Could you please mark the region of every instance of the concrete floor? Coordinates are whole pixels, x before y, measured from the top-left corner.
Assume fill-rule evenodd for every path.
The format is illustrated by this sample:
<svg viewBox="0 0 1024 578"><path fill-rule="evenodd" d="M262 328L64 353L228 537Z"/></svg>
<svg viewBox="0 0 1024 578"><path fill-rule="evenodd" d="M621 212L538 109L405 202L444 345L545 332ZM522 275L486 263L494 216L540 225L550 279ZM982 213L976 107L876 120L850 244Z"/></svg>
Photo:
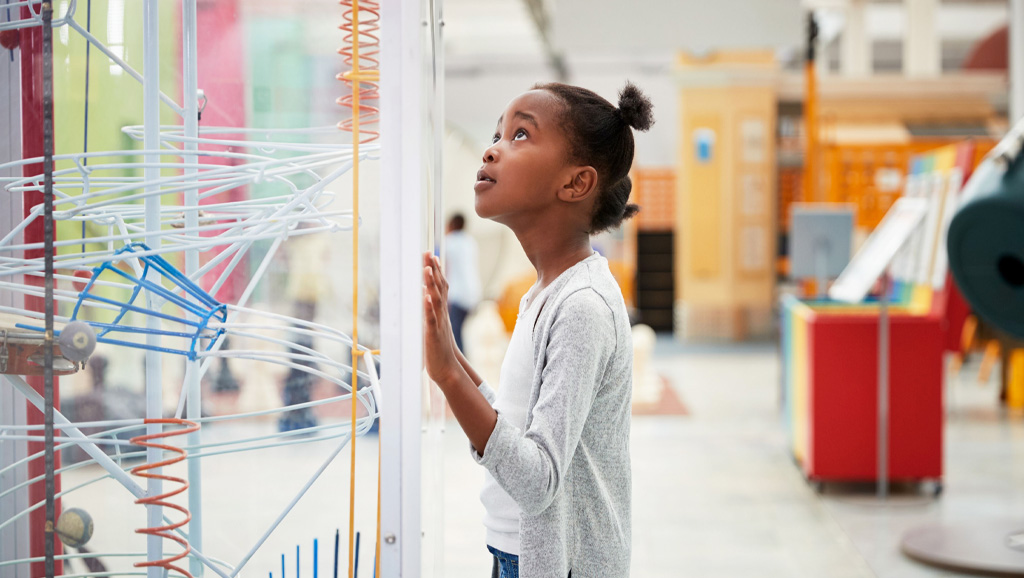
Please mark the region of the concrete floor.
<svg viewBox="0 0 1024 578"><path fill-rule="evenodd" d="M1004 416L997 408L995 385L952 380L947 387L946 465L945 492L940 499L897 499L884 508L859 499L871 493L832 488L818 496L802 478L789 454L778 411L778 361L774 346L686 347L660 340L655 355L656 368L669 380L690 412L687 416L635 417L632 432L634 493L633 576L649 578L690 576L702 578L783 577L845 578L860 577L909 578L958 575L919 565L899 554L899 540L905 530L921 522L1016 517L1024 529L1024 419ZM318 443L236 454L203 463L205 552L236 564L337 443ZM424 454L426 487L424 499L428 522L425 528L424 577L477 578L489 577L490 559L485 549L478 496L483 473L469 458L466 440L454 421L449 421L439 445ZM280 576L282 554L293 576L296 544L302 543L302 575L312 576L311 539L320 539L320 575L330 576L335 528L348 532L349 451L347 447L246 567L240 576ZM145 542L131 531L145 523L143 513L111 479L80 488L65 498L65 507L86 507L97 522L91 549L102 552L142 551ZM357 441L357 527L368 537L374 531L377 439L370 437ZM203 431L209 441L274 430L273 422L250 425L251 431L235 431L232 426L213 426ZM66 473L64 483L66 489L101 474L95 466ZM369 577L374 545L368 538L361 546L361 576ZM129 559L107 558L108 567L129 570ZM347 545L343 537L341 548L341 575L346 575ZM438 501L430 483L443 484L444 501ZM434 546L437 535L443 534L443 549Z"/></svg>
<svg viewBox="0 0 1024 578"><path fill-rule="evenodd" d="M1006 418L997 408L995 382L980 386L969 380L951 380L947 390L946 465L945 491L940 499L895 497L887 507L871 506L870 489L829 488L820 496L804 481L789 455L778 411L778 359L773 345L722 347L683 347L669 341L660 341L654 363L675 388L691 413L684 417L635 417L632 432L634 495L633 577L755 578L786 577L840 578L855 577L908 578L961 575L920 565L898 552L902 532L922 522L1017 517L1024 530L1024 418ZM480 527L482 509L475 498L481 475L465 454L465 440L454 423L447 436L445 548L446 577L486 577L489 566ZM964 375L975 375L969 365Z"/></svg>

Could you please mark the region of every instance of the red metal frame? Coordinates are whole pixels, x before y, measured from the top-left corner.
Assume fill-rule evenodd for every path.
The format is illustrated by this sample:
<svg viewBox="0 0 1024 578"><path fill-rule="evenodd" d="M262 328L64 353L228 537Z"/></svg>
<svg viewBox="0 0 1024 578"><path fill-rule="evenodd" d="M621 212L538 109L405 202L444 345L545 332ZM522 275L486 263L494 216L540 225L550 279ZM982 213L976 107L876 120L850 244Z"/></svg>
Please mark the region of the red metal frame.
<svg viewBox="0 0 1024 578"><path fill-rule="evenodd" d="M43 117L42 28L31 27L20 30L22 135L22 158L42 157L44 153L43 136ZM32 557L44 557L46 534L43 530L46 522L45 508L38 508L29 514L30 550ZM24 230L24 243L42 243L44 239L43 221L37 219ZM45 483L40 481L28 487L30 505L46 500ZM42 193L25 192L24 197L24 216L28 217L32 206L42 202ZM41 458L28 462L28 477L33 478L45 475L45 464ZM29 310L40 311L44 310L44 298L25 296L25 307ZM28 403L27 424L43 424L43 414ZM24 176L37 175L43 173L43 163L36 163L24 166ZM28 383L42 395L44 387L42 376L27 377ZM45 576L45 566L43 562L31 563L30 576ZM29 442L27 450L30 455L44 450L44 442ZM43 258L43 249L32 249L25 252L25 259ZM25 276L24 283L42 287L43 281L40 277ZM54 407L59 410L59 382L55 377L54 398ZM62 560L54 560L55 575L63 574ZM54 467L58 470L61 466L60 453L54 455ZM58 494L61 490L60 475L55 477L55 490ZM62 549L60 541L56 539L55 554L62 555ZM27 19L31 16L27 7L22 7L22 16ZM58 517L61 510L61 501L57 499L56 510ZM55 539L55 533L50 533L50 537Z"/></svg>

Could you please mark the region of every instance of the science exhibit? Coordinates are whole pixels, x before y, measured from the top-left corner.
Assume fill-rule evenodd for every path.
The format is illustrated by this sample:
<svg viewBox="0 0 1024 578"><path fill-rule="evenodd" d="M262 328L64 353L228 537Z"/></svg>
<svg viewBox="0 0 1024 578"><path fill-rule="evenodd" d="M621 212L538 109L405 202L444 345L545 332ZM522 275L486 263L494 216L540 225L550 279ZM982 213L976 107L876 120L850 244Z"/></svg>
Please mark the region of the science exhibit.
<svg viewBox="0 0 1024 578"><path fill-rule="evenodd" d="M1024 0L194 0L0 0L0 578L209 577L565 578L601 566L609 577L792 578L1024 576ZM630 328L566 338L565 327L603 319L605 305ZM559 292L585 282L603 304L576 315ZM595 227L613 189L624 192L621 224ZM623 424L602 421L613 374L619 387ZM591 154L612 130L629 134L628 147ZM604 182L612 158L632 158L625 181ZM582 360L606 339L616 348L595 371ZM462 382L435 368L449 352ZM568 234L591 243L560 255Z"/></svg>

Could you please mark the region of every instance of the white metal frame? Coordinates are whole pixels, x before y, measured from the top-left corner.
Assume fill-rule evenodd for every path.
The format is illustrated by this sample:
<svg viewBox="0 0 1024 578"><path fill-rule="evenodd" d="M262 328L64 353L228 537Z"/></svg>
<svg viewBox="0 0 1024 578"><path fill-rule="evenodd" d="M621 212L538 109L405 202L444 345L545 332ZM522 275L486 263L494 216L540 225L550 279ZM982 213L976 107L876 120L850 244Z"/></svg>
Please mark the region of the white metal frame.
<svg viewBox="0 0 1024 578"><path fill-rule="evenodd" d="M381 417L381 577L417 578L421 571L421 496L422 332L422 288L420 252L423 230L423 182L421 141L423 117L421 0L382 1L381 10L382 27L388 32L382 44L381 109L382 157L397 170L382 170L380 209L382 221L393 225L381 228L380 248L381 270L381 312L383 404L389 409Z"/></svg>

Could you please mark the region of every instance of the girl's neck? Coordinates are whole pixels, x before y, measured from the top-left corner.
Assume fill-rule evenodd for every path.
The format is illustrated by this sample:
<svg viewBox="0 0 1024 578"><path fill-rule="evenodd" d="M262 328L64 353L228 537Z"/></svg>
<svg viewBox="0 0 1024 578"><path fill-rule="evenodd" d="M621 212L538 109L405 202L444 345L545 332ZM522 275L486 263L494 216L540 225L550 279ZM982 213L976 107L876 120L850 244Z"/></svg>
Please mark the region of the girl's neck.
<svg viewBox="0 0 1024 578"><path fill-rule="evenodd" d="M573 232L553 231L549 228L533 227L524 231L514 231L528 258L537 272L539 290L543 289L566 270L593 254L589 234L585 232Z"/></svg>

